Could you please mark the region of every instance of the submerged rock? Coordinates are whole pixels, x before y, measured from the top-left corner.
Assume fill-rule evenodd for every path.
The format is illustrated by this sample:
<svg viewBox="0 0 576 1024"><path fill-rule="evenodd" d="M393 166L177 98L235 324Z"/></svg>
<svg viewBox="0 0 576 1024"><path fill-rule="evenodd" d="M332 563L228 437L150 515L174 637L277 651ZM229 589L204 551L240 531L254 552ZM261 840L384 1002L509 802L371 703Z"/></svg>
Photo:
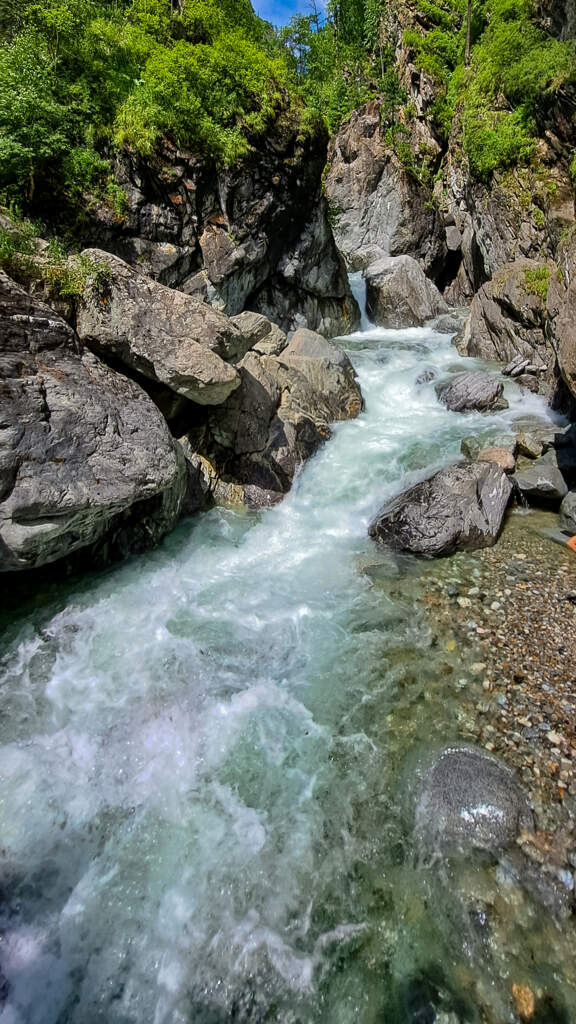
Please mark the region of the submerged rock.
<svg viewBox="0 0 576 1024"><path fill-rule="evenodd" d="M464 438L461 442L460 449L463 455L472 460L476 460L480 452L486 449L493 448L502 449L514 456L516 454L517 444L514 434L499 434L491 431L477 435L471 435Z"/></svg>
<svg viewBox="0 0 576 1024"><path fill-rule="evenodd" d="M448 307L433 282L427 278L417 261L411 257L405 256L383 257L369 267L365 273L366 283L366 306L368 315L379 325L388 328L401 328L421 326L433 318L448 311Z"/></svg>
<svg viewBox="0 0 576 1024"><path fill-rule="evenodd" d="M110 369L90 353L83 353L76 334L49 306L35 300L0 272L0 391L3 428L0 432L0 571L36 568L98 543L117 554L152 545L175 524L184 498L185 464L160 412L138 385Z"/></svg>
<svg viewBox="0 0 576 1024"><path fill-rule="evenodd" d="M527 797L512 771L502 762L482 749L464 745L453 745L422 759L418 765L413 786L413 828L415 843L421 853L430 854L465 855L474 850L481 850L498 855L514 844L521 831L533 829L533 817Z"/></svg>
<svg viewBox="0 0 576 1024"><path fill-rule="evenodd" d="M471 411L496 411L508 408L508 402L501 397L503 392L503 382L496 377L481 371L458 373L447 382L438 384L435 389L440 401L452 411L460 412Z"/></svg>
<svg viewBox="0 0 576 1024"><path fill-rule="evenodd" d="M493 545L499 535L505 512L512 490L512 484L500 467L493 462L477 462L464 465L448 466L386 503L379 512L369 528L369 535L395 549L431 556L449 555L458 550L473 550Z"/></svg>

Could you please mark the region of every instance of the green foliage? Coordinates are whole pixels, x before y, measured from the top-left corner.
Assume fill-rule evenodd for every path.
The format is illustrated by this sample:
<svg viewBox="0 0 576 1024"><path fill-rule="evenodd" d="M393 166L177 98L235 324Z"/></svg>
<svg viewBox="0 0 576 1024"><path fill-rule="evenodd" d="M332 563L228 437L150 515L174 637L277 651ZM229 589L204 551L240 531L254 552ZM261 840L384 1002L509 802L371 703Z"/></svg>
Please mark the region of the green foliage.
<svg viewBox="0 0 576 1024"><path fill-rule="evenodd" d="M37 237L44 227L27 219L9 217L4 210L3 225L0 229L0 267L12 277L25 283L35 280L42 281L51 295L66 299L73 299L82 296L89 279L93 288L102 289L111 277L110 267L93 262L88 256L77 254L69 255L60 239L52 238L44 252L37 245Z"/></svg>
<svg viewBox="0 0 576 1024"><path fill-rule="evenodd" d="M524 285L525 291L529 294L539 296L542 302L546 303L551 274L550 269L547 265L532 269L526 269L524 272Z"/></svg>
<svg viewBox="0 0 576 1024"><path fill-rule="evenodd" d="M3 40L0 44L0 195L32 205L54 198L74 204L87 191L111 200L119 216L122 198L111 190L110 162L103 156L119 145L129 145L150 154L162 135L172 136L179 145L198 148L227 163L247 153L276 119L280 106L302 107L292 80L289 57L269 27L255 15L249 0L189 0L180 7L168 0L21 0L17 12L2 20Z"/></svg>

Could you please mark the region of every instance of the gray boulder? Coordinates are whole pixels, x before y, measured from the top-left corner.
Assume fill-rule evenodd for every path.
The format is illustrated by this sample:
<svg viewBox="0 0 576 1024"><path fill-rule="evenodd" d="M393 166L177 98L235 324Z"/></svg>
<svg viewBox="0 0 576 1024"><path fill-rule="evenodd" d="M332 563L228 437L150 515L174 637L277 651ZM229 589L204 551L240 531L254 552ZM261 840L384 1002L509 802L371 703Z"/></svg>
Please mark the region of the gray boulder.
<svg viewBox="0 0 576 1024"><path fill-rule="evenodd" d="M249 311L245 311L230 318L231 322L236 326L249 344L249 349L254 349L261 354L268 355L278 355L286 348L287 340L285 332L279 327L261 314Z"/></svg>
<svg viewBox="0 0 576 1024"><path fill-rule="evenodd" d="M575 464L571 465L572 473L563 449L555 450L551 448L548 452L532 461L528 467L517 472L513 478L516 485L524 497L535 502L556 503L561 501L567 495L569 488L568 481L573 474Z"/></svg>
<svg viewBox="0 0 576 1024"><path fill-rule="evenodd" d="M474 371L457 374L448 381L437 385L435 389L439 399L449 409L456 412L475 411L495 411L504 409L508 407L507 401L501 397L503 392L503 382L496 377L481 371Z"/></svg>
<svg viewBox="0 0 576 1024"><path fill-rule="evenodd" d="M476 462L446 467L385 504L380 510L369 528L369 536L395 549L430 556L448 555L460 550L473 550L493 545L499 535L505 512L512 490L512 484L500 467L494 462Z"/></svg>
<svg viewBox="0 0 576 1024"><path fill-rule="evenodd" d="M365 271L366 285L366 307L368 315L376 323L387 328L403 328L423 325L434 317L448 312L448 307L434 284L426 275L416 260L409 256L384 257L373 264Z"/></svg>
<svg viewBox="0 0 576 1024"><path fill-rule="evenodd" d="M0 439L0 571L30 569L67 557L78 550L99 547L101 559L153 544L172 527L180 512L184 495L185 465L160 412L137 384L115 373L90 353L82 353L78 338L66 322L0 272L0 397L2 412Z"/></svg>
<svg viewBox="0 0 576 1024"><path fill-rule="evenodd" d="M298 331L279 357L261 354L254 348L238 363L240 386L224 404L210 411L207 424L191 432L183 442L188 459L202 474L205 490L218 504L245 504L255 507L275 504L289 490L298 467L331 435L331 422L356 416L362 407L362 396L351 365L343 352L334 344L309 331Z"/></svg>
<svg viewBox="0 0 576 1024"><path fill-rule="evenodd" d="M336 345L316 333L306 329L299 329L294 334L286 349L281 353L281 363L300 372L311 387L321 395L328 411L330 420L335 421L355 418L363 407L363 400L354 370L346 353Z"/></svg>
<svg viewBox="0 0 576 1024"><path fill-rule="evenodd" d="M82 341L96 353L107 359L118 360L131 369L161 383L186 398L203 405L216 405L224 401L239 384L237 371L225 361L242 357L252 343L228 317L197 299L162 285L141 274L117 257L97 250L87 250L83 255L109 272L104 284L94 274L77 311L77 331Z"/></svg>
<svg viewBox="0 0 576 1024"><path fill-rule="evenodd" d="M562 500L560 507L560 511L559 526L562 531L571 536L576 535L576 491L569 491Z"/></svg>
<svg viewBox="0 0 576 1024"><path fill-rule="evenodd" d="M526 796L512 771L495 757L480 749L464 745L453 745L421 760L418 766L416 783L413 789L413 819L414 839L420 852L428 854L466 855L475 849L498 855L514 844L521 831L533 829L533 816Z"/></svg>

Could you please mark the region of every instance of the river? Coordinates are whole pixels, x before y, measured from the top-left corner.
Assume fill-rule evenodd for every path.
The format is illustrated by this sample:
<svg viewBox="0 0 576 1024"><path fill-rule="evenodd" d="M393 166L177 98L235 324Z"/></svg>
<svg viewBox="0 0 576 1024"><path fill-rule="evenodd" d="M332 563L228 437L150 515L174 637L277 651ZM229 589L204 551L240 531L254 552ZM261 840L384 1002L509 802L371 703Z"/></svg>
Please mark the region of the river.
<svg viewBox="0 0 576 1024"><path fill-rule="evenodd" d="M77 582L48 586L3 619L0 737L1 1024L223 1024L227 1021L343 1024L483 1020L474 991L507 1020L500 979L516 949L479 962L446 891L446 878L422 879L411 857L398 794L404 754L419 744L458 736L457 703L445 692L426 707L425 690L435 686L435 651L428 627L413 613L400 585L419 587L417 562L380 555L367 536L367 525L382 501L431 469L458 457L461 438L486 425L482 415L449 413L437 400L432 383L416 383L428 366L443 374L475 363L459 358L448 337L429 329L383 330L364 324L362 331L340 341L355 364L367 406L359 419L337 425L329 443L305 466L282 504L261 513L216 509L184 522L157 551ZM505 426L521 411L545 412L542 400L509 386L511 407L494 421ZM444 1008L434 1016L431 991Z"/></svg>

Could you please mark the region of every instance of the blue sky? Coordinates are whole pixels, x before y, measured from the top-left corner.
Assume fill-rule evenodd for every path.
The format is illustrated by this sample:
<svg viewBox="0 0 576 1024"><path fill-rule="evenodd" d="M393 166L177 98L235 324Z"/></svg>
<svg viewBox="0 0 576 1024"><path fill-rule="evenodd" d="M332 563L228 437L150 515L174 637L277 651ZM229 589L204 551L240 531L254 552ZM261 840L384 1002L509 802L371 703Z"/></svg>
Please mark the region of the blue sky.
<svg viewBox="0 0 576 1024"><path fill-rule="evenodd" d="M276 25L282 25L287 23L292 15L298 12L309 13L306 0L252 0L253 6L256 12L259 16Z"/></svg>

